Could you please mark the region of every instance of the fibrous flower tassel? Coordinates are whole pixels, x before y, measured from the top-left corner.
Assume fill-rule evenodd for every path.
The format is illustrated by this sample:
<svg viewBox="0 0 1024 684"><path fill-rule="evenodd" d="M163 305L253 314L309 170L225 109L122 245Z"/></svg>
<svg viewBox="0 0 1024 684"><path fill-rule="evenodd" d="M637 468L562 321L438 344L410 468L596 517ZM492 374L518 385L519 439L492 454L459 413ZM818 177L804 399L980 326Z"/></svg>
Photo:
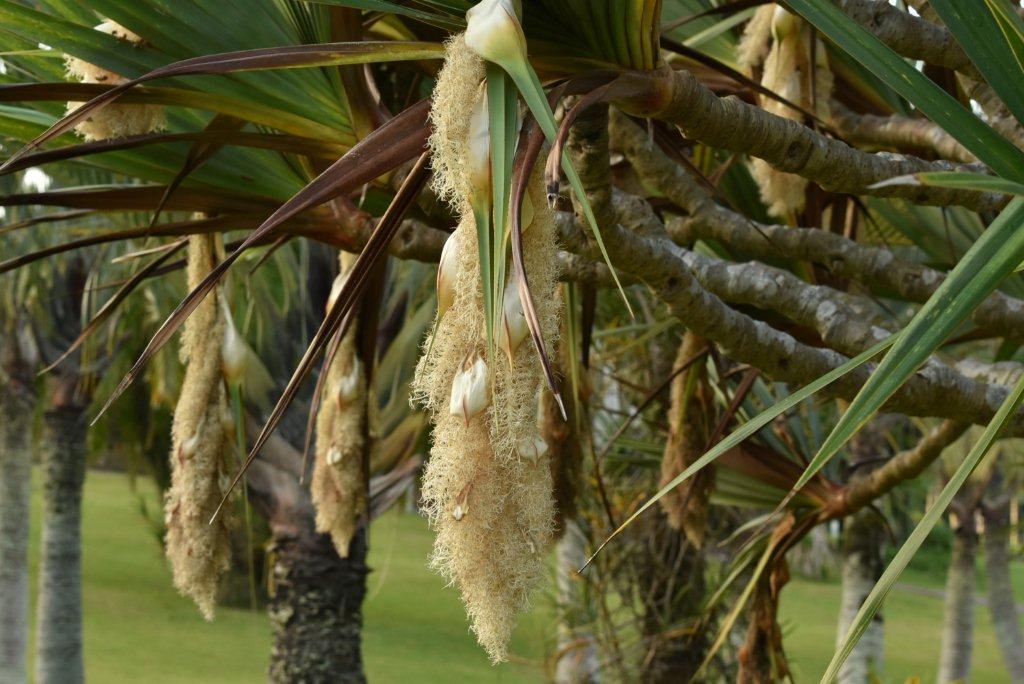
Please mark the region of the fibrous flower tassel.
<svg viewBox="0 0 1024 684"><path fill-rule="evenodd" d="M217 302L218 294L202 303L184 325L180 356L187 365L172 425L171 484L165 500L166 554L170 562L175 586L183 593L193 598L207 620L213 617L220 577L229 567L230 558L229 519L224 515L210 523L210 517L229 486L234 425L228 406L223 373L225 316ZM193 287L216 265L216 237L208 235L191 236L188 248L188 284Z"/></svg>
<svg viewBox="0 0 1024 684"><path fill-rule="evenodd" d="M311 484L311 492L316 510L316 526L318 531L329 534L339 555L347 558L350 542L367 514L365 447L366 393L366 377L358 356L357 332L353 324L341 340L329 365L316 420L316 440L314 468ZM332 292L337 293L354 261L354 255L341 253L341 270ZM336 295L328 300L328 310L334 303Z"/></svg>
<svg viewBox="0 0 1024 684"><path fill-rule="evenodd" d="M433 119L435 131L430 143L434 154L435 185L460 213L460 224L452 236L439 282L444 288L442 307L413 382L413 397L427 409L434 425L432 452L423 479L423 503L437 534L431 565L460 589L474 633L493 661L503 660L519 613L528 607L531 593L544 580L546 552L553 535L554 509L547 449L538 432L538 406L544 378L537 352L516 326L505 344L488 348L477 226L470 203L471 181L468 176L469 113L474 106L484 74L483 63L458 36L448 44L448 58L435 89ZM547 204L539 168L528 185L531 210L523 234L523 253L545 339L554 344L558 331L556 230L554 213ZM507 280L512 294L497 302L507 323L517 326L521 311L514 277Z"/></svg>
<svg viewBox="0 0 1024 684"><path fill-rule="evenodd" d="M95 112L75 127L75 131L88 141L97 141L149 133L162 129L164 125L164 109L162 105L146 104L111 104ZM75 57L67 56L65 60L67 75L83 83L108 85L113 86L123 84L130 79ZM96 26L95 30L108 34L135 46L141 45L143 41L141 37L113 21L107 20ZM67 110L69 114L82 106L84 102L68 102Z"/></svg>
<svg viewBox="0 0 1024 684"><path fill-rule="evenodd" d="M761 85L790 102L794 103L823 120L829 120L833 81L823 40L813 40L813 29L798 16L775 4L761 6L747 25L740 47L740 61L749 68L762 67ZM804 208L808 180L800 176L776 170L763 160L752 159L751 172L760 189L761 196L772 215L789 219ZM798 121L804 120L803 113L773 99L763 98L761 108L776 115Z"/></svg>

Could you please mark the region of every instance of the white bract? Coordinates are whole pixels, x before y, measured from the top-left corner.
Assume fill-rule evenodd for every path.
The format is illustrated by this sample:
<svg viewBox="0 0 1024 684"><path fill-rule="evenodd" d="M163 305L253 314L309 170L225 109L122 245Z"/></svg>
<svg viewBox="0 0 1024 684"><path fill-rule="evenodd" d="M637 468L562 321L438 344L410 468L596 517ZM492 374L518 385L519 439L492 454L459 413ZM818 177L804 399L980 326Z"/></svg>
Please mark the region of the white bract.
<svg viewBox="0 0 1024 684"><path fill-rule="evenodd" d="M549 447L546 441L539 435L534 435L531 437L522 438L517 445L517 450L520 456L527 458L536 463L547 454Z"/></svg>
<svg viewBox="0 0 1024 684"><path fill-rule="evenodd" d="M361 376L360 373L360 364L358 358L353 357L349 370L339 378L337 385L336 396L340 407L351 403L358 397Z"/></svg>
<svg viewBox="0 0 1024 684"><path fill-rule="evenodd" d="M451 415L462 416L467 425L471 419L487 408L490 402L490 390L487 364L482 355L476 352L471 352L463 361L455 375L452 386L449 409Z"/></svg>
<svg viewBox="0 0 1024 684"><path fill-rule="evenodd" d="M471 200L474 204L478 202L489 202L491 193L491 165L489 124L486 91L480 87L475 106L470 117L467 145L468 176L470 181L472 194Z"/></svg>
<svg viewBox="0 0 1024 684"><path fill-rule="evenodd" d="M244 376L247 364L249 351L245 342L237 330L230 312L224 300L221 299L222 308L224 313L225 323L222 356L222 371L229 384L236 384L241 382Z"/></svg>
<svg viewBox="0 0 1024 684"><path fill-rule="evenodd" d="M497 332L497 345L508 355L510 366L514 355L519 346L529 334L529 328L523 310L518 290L518 281L512 276L507 281L503 297L501 323Z"/></svg>
<svg viewBox="0 0 1024 684"><path fill-rule="evenodd" d="M484 59L495 63L507 70L523 64L526 59L526 40L519 18L521 14L521 3L511 0L483 0L468 11L466 15L467 23L465 34L466 45Z"/></svg>
<svg viewBox="0 0 1024 684"><path fill-rule="evenodd" d="M436 282L437 302L437 319L441 319L454 302L459 250L459 241L456 229L447 239L443 248L439 263Z"/></svg>

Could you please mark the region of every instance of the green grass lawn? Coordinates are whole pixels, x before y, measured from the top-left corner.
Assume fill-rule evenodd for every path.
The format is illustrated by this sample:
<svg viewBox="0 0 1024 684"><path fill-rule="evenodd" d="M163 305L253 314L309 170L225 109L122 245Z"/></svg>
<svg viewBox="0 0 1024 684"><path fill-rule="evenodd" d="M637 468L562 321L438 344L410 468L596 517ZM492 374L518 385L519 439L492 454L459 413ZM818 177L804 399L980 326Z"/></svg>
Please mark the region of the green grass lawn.
<svg viewBox="0 0 1024 684"><path fill-rule="evenodd" d="M263 682L271 635L265 615L238 609L221 609L213 623L205 623L189 601L177 596L157 545L124 476L90 470L86 484L83 533L84 630L87 679L102 684L143 681L147 684ZM542 661L554 630L550 600L541 595L533 612L522 619L512 647L513 661L492 669L470 634L456 593L425 567L431 539L423 519L394 511L375 523L371 535L370 575L365 613L365 660L370 680L375 683L421 682L543 682ZM787 636L786 643L799 681L816 681L833 650L839 591L837 583L795 580L784 590L781 614ZM911 675L934 680L942 615L941 600L896 589L887 608L887 681L901 682ZM977 618L974 681L1007 682L985 608L981 607ZM33 578L38 545L39 487L36 479L33 518ZM150 493L148 480L139 484Z"/></svg>

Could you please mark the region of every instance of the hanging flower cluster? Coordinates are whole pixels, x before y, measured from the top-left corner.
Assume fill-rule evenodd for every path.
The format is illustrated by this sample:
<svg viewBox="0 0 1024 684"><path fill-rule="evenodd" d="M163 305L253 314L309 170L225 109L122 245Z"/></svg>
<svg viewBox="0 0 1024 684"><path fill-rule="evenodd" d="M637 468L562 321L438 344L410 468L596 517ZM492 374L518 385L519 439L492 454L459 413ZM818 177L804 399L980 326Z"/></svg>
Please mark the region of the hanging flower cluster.
<svg viewBox="0 0 1024 684"><path fill-rule="evenodd" d="M347 558L350 542L367 511L366 484L366 469L363 456L365 448L366 378L358 356L356 329L352 325L341 342L327 372L316 421L316 445L311 491L316 510L316 526L318 531L329 534L339 555ZM342 253L341 271L334 284L327 305L328 312L333 306L354 260L350 254Z"/></svg>
<svg viewBox="0 0 1024 684"><path fill-rule="evenodd" d="M180 353L182 361L187 365L172 424L171 483L165 500L166 553L171 565L175 586L183 593L193 598L207 620L213 617L220 578L230 565L230 530L227 516L221 515L211 522L212 517L229 486L231 477L234 423L226 398L225 376L242 375L248 350L223 307L217 304L221 294L217 292L202 302L184 324ZM188 241L188 286L194 289L217 263L217 237L197 234Z"/></svg>
<svg viewBox="0 0 1024 684"><path fill-rule="evenodd" d="M761 85L790 102L826 121L830 117L833 80L823 39L812 40L812 28L798 16L775 4L760 7L745 29L739 50L741 64L749 69L762 68ZM751 161L751 172L760 189L760 194L770 213L781 218L790 218L804 208L808 180L800 176L776 170L761 159ZM785 118L801 121L805 118L805 113L773 99L761 97L761 105L764 110Z"/></svg>
<svg viewBox="0 0 1024 684"><path fill-rule="evenodd" d="M88 141L97 141L149 133L162 129L164 125L164 109L162 105L146 104L121 104L113 103L103 107L75 126L75 131ZM65 60L67 76L83 83L93 84L116 85L126 82L127 78L78 58L67 56ZM96 26L95 30L108 34L135 46L142 44L142 38L115 22L108 20ZM67 112L70 114L82 106L83 102L68 102Z"/></svg>
<svg viewBox="0 0 1024 684"><path fill-rule="evenodd" d="M413 385L413 396L429 410L434 425L432 450L423 481L424 503L437 536L431 564L460 589L475 635L494 661L503 660L518 614L528 607L530 594L544 578L546 550L552 538L554 516L550 470L546 460L547 446L538 433L538 406L545 376L530 337L511 267L499 302L501 313L492 344L488 341L475 215L492 194L483 59L467 45L471 38L491 51L500 50L475 22L482 16L503 27L511 7L509 2L486 2L473 9L467 34L454 37L447 45L446 60L434 91L432 150L435 190L454 207L462 219L443 250L437 281L438 313L433 335L425 344ZM530 178L523 216L523 254L544 339L553 343L558 331L556 226L539 170Z"/></svg>

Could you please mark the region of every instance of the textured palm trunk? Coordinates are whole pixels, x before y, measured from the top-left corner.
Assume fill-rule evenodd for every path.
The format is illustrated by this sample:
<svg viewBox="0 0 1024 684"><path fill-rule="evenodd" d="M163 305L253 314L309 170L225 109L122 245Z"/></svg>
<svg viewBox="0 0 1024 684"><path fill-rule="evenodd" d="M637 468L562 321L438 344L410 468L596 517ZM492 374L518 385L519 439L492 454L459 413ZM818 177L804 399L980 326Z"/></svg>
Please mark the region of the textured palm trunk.
<svg viewBox="0 0 1024 684"><path fill-rule="evenodd" d="M1004 495L998 501L984 507L985 529L983 539L988 590L988 601L993 625L1008 673L1015 684L1024 684L1024 643L1010 573L1010 498Z"/></svg>
<svg viewBox="0 0 1024 684"><path fill-rule="evenodd" d="M969 513L960 517L954 531L954 538L945 591L945 609L938 681L942 684L969 681L973 644L974 613L976 572L975 563L978 541L976 530L973 524L973 508Z"/></svg>
<svg viewBox="0 0 1024 684"><path fill-rule="evenodd" d="M268 609L273 635L273 641L268 676L269 681L280 684L298 682L313 684L327 683L358 684L365 682L361 654L362 604L368 570L365 563L367 548L365 528L361 528L352 539L348 557L340 558L329 535L318 534L315 529L315 512L308 488L300 484L301 455L280 437L273 436L248 472L249 495L254 506L268 521L272 536L271 546L268 552L270 601ZM260 426L254 421L248 422L250 440Z"/></svg>
<svg viewBox="0 0 1024 684"><path fill-rule="evenodd" d="M10 344L4 351L3 375L7 381L0 389L0 684L23 684L26 680L25 660L28 624L28 575L27 552L29 532L31 453L30 442L34 404L34 396L30 383L31 372L23 363L10 357Z"/></svg>
<svg viewBox="0 0 1024 684"><path fill-rule="evenodd" d="M37 608L35 681L39 684L73 684L84 681L82 642L81 561L81 501L85 470L85 456L86 422L83 408L73 404L55 407L46 413L42 437L45 509L43 522L39 584L39 599Z"/></svg>
<svg viewBox="0 0 1024 684"><path fill-rule="evenodd" d="M864 510L847 519L843 540L841 605L837 633L837 645L841 642L861 606L879 578L884 568L882 550L885 540L885 533L877 513L869 510ZM876 678L881 679L884 649L884 625L881 610L874 617L869 627L847 659L839 674L838 684L866 684Z"/></svg>
<svg viewBox="0 0 1024 684"><path fill-rule="evenodd" d="M339 558L329 536L314 534L310 528L295 535L275 535L271 553L274 560L271 568L274 590L269 609L274 638L269 671L269 681L283 684L292 682L354 684L365 682L361 656L362 602L365 594L366 548L365 530L358 531L351 541L348 558Z"/></svg>

